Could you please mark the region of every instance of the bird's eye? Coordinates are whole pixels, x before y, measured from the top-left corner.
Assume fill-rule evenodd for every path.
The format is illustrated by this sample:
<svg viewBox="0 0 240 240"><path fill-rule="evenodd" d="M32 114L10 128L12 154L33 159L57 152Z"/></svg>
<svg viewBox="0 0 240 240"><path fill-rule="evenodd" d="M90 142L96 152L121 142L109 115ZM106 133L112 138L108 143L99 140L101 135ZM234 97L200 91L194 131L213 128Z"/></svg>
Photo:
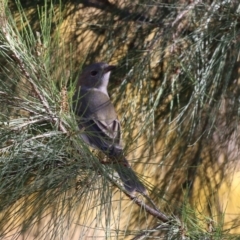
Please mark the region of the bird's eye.
<svg viewBox="0 0 240 240"><path fill-rule="evenodd" d="M96 71L91 71L91 76L93 76L97 75L98 72Z"/></svg>

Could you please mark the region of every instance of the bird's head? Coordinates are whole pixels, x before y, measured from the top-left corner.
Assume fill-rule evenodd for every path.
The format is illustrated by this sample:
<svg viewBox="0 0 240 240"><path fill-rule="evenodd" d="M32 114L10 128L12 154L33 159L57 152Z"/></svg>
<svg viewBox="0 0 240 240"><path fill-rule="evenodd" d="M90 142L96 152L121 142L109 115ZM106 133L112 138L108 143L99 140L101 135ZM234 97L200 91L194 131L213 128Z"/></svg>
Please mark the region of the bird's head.
<svg viewBox="0 0 240 240"><path fill-rule="evenodd" d="M111 71L115 69L117 67L113 65L109 65L106 63L95 63L86 67L81 74L78 82L78 86L84 87L87 88L96 88L103 91L103 92L107 92L107 88Z"/></svg>

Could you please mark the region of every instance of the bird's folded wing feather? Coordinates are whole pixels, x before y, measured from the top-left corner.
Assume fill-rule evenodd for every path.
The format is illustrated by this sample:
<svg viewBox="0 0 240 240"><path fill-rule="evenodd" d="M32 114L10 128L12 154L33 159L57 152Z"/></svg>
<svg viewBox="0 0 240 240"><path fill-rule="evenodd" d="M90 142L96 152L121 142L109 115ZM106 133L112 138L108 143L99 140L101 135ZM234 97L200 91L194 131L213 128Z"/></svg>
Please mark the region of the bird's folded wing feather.
<svg viewBox="0 0 240 240"><path fill-rule="evenodd" d="M108 96L100 91L93 89L86 91L82 90L80 93L80 98L82 98L80 102L81 106L78 107L78 115L81 116L84 121L84 124L88 131L94 132L103 138L103 141L107 141L109 145L110 144L120 144L121 134L120 124L115 111L114 107L111 102Z"/></svg>

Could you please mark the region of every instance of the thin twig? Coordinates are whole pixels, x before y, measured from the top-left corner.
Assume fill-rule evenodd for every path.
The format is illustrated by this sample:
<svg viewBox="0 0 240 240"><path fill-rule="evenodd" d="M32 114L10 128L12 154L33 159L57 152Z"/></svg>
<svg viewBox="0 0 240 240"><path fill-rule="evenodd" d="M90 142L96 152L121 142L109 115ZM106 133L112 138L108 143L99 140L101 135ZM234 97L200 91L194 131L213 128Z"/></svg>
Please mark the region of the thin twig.
<svg viewBox="0 0 240 240"><path fill-rule="evenodd" d="M26 70L24 64L19 56L13 52L14 55L13 56L16 61L18 64L21 70L32 86L35 92L41 101L43 105L47 111L51 118L54 123L59 124L59 125L60 130L67 134L67 131L63 125L62 125L61 121L58 121L58 119L55 115L51 110L49 105L46 99L40 92L38 89L37 85L35 84L33 80L29 74Z"/></svg>
<svg viewBox="0 0 240 240"><path fill-rule="evenodd" d="M154 216L160 220L165 223L170 221L170 218L168 217L163 213L158 210L151 207L135 196L134 196L130 194L126 191L126 193L124 190L125 195L129 197L132 200L139 206L143 208L150 214L153 216Z"/></svg>
<svg viewBox="0 0 240 240"><path fill-rule="evenodd" d="M198 1L194 1L193 3L186 7L186 9L184 11L180 12L176 18L171 24L171 25L173 28L176 24L177 23L191 10L198 4L203 1L201 0L196 0Z"/></svg>
<svg viewBox="0 0 240 240"><path fill-rule="evenodd" d="M50 118L48 117L43 117L40 119L30 120L25 122L25 123L17 125L16 127L12 128L12 130L20 130L20 129L32 124L39 123L46 121Z"/></svg>
<svg viewBox="0 0 240 240"><path fill-rule="evenodd" d="M150 203L151 202L153 204L154 208L153 208L148 205L142 200L140 200L133 192L132 194L127 191L123 188L122 188L120 184L119 184L110 177L108 175L107 177L113 185L114 185L123 192L124 192L125 195L132 200L133 200L133 202L142 208L146 210L146 212L147 212L158 219L165 223L169 222L171 218L167 216L159 210L157 208L152 199L147 195L141 195L143 196L147 199L149 200L151 199Z"/></svg>
<svg viewBox="0 0 240 240"><path fill-rule="evenodd" d="M139 234L130 240L139 240L144 239L150 235L150 233L155 232L158 230L158 231L161 230L168 230L168 225L166 223L160 224L159 224L155 226L151 229L145 230L143 231Z"/></svg>
<svg viewBox="0 0 240 240"><path fill-rule="evenodd" d="M34 81L27 70L26 69L24 62L22 60L20 55L11 42L12 37L17 38L17 36L11 36L11 35L8 30L9 30L9 28L5 12L5 9L2 5L0 6L2 10L1 17L2 26L1 27L3 35L4 33L5 38L9 45L10 51L11 49L13 59L15 60L20 68L20 69L23 74L27 79L30 83L33 88L33 89L42 103L45 108L47 112L50 116L52 120L55 124L58 124L59 128L63 133L67 133L67 130L51 110L49 105L44 95L42 95ZM32 68L33 72L36 72L36 70Z"/></svg>

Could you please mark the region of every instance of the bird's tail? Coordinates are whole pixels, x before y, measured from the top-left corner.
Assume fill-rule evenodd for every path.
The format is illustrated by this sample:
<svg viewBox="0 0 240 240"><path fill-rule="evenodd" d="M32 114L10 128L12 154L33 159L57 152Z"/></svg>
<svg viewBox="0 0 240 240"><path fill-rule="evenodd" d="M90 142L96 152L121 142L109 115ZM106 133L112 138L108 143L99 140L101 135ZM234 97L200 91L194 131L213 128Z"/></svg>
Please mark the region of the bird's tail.
<svg viewBox="0 0 240 240"><path fill-rule="evenodd" d="M136 175L134 171L132 169L127 160L124 157L124 159L114 164L114 167L123 183L125 188L128 192L132 193L135 191L136 191L143 194L147 194L146 188Z"/></svg>

